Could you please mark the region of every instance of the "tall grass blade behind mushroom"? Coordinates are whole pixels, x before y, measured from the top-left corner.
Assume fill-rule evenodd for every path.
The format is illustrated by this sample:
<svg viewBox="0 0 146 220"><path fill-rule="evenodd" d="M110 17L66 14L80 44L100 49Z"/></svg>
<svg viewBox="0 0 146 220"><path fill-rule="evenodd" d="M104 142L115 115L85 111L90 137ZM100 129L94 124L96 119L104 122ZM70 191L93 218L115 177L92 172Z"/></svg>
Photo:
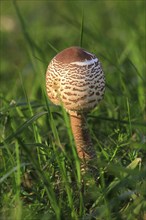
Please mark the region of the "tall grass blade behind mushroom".
<svg viewBox="0 0 146 220"><path fill-rule="evenodd" d="M80 47L83 47L83 41L84 27L84 9L82 5L82 11L81 15L82 13L81 22L80 35L80 42L79 43Z"/></svg>

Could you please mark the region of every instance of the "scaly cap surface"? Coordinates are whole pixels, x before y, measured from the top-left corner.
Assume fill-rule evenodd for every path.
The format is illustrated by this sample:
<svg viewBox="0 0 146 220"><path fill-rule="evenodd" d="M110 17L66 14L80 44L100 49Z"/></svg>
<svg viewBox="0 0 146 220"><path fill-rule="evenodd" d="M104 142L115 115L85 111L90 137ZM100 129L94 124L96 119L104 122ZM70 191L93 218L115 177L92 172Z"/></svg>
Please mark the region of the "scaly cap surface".
<svg viewBox="0 0 146 220"><path fill-rule="evenodd" d="M47 93L51 101L55 104L59 105L62 103L66 110L70 112L86 112L94 108L99 102L103 98L105 87L105 79L101 64L94 54L92 54L79 47L70 47L57 54L51 61L48 67L46 74L46 83Z"/></svg>

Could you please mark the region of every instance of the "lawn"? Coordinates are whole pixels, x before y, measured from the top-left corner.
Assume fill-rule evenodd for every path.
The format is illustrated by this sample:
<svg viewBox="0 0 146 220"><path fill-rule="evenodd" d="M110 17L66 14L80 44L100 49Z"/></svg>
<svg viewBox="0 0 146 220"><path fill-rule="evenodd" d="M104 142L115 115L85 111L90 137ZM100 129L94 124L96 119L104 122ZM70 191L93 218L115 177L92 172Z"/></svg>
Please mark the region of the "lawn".
<svg viewBox="0 0 146 220"><path fill-rule="evenodd" d="M146 5L144 1L116 1L112 0L96 1L1 1L0 50L0 143L0 220L82 220L146 220L146 108L145 104L146 86L146 33ZM47 97L45 83L45 75L48 64L55 55L64 49L73 45L80 46L93 53L98 57L102 64L106 80L106 88L104 98L98 106L88 114L87 122L96 152L96 158L94 169L97 178L96 182L90 172L84 174L80 173L80 162L77 155L68 115L62 107L53 105Z"/></svg>

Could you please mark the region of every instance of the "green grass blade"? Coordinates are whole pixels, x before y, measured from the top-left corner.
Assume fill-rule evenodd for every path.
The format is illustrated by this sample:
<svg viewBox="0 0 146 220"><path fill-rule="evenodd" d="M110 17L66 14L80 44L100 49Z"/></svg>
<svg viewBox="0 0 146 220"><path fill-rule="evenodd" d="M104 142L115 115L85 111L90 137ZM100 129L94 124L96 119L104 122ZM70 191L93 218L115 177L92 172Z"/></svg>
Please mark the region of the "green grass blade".
<svg viewBox="0 0 146 220"><path fill-rule="evenodd" d="M56 53L60 52L48 41L48 44L52 50Z"/></svg>
<svg viewBox="0 0 146 220"><path fill-rule="evenodd" d="M80 47L84 46L83 45L83 41L84 27L84 8L82 8L82 12L81 23L80 36Z"/></svg>

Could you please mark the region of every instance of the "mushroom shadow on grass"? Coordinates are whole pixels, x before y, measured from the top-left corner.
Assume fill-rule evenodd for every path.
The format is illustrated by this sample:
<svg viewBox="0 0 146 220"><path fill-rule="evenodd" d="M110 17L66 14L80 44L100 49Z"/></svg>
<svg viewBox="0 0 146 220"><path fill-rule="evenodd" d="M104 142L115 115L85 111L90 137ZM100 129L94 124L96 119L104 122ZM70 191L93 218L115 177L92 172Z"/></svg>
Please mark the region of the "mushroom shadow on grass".
<svg viewBox="0 0 146 220"><path fill-rule="evenodd" d="M49 98L53 103L60 106L62 101L64 107L69 114L70 118L71 126L77 150L78 156L81 160L84 167L88 166L88 162L96 157L95 150L91 140L89 132L87 127L86 120L87 113L93 109L103 99L105 87L105 79L101 64L98 59L95 55L88 52L82 48L73 46L64 50L56 55L51 61L47 69L46 76L46 83L47 93Z"/></svg>

